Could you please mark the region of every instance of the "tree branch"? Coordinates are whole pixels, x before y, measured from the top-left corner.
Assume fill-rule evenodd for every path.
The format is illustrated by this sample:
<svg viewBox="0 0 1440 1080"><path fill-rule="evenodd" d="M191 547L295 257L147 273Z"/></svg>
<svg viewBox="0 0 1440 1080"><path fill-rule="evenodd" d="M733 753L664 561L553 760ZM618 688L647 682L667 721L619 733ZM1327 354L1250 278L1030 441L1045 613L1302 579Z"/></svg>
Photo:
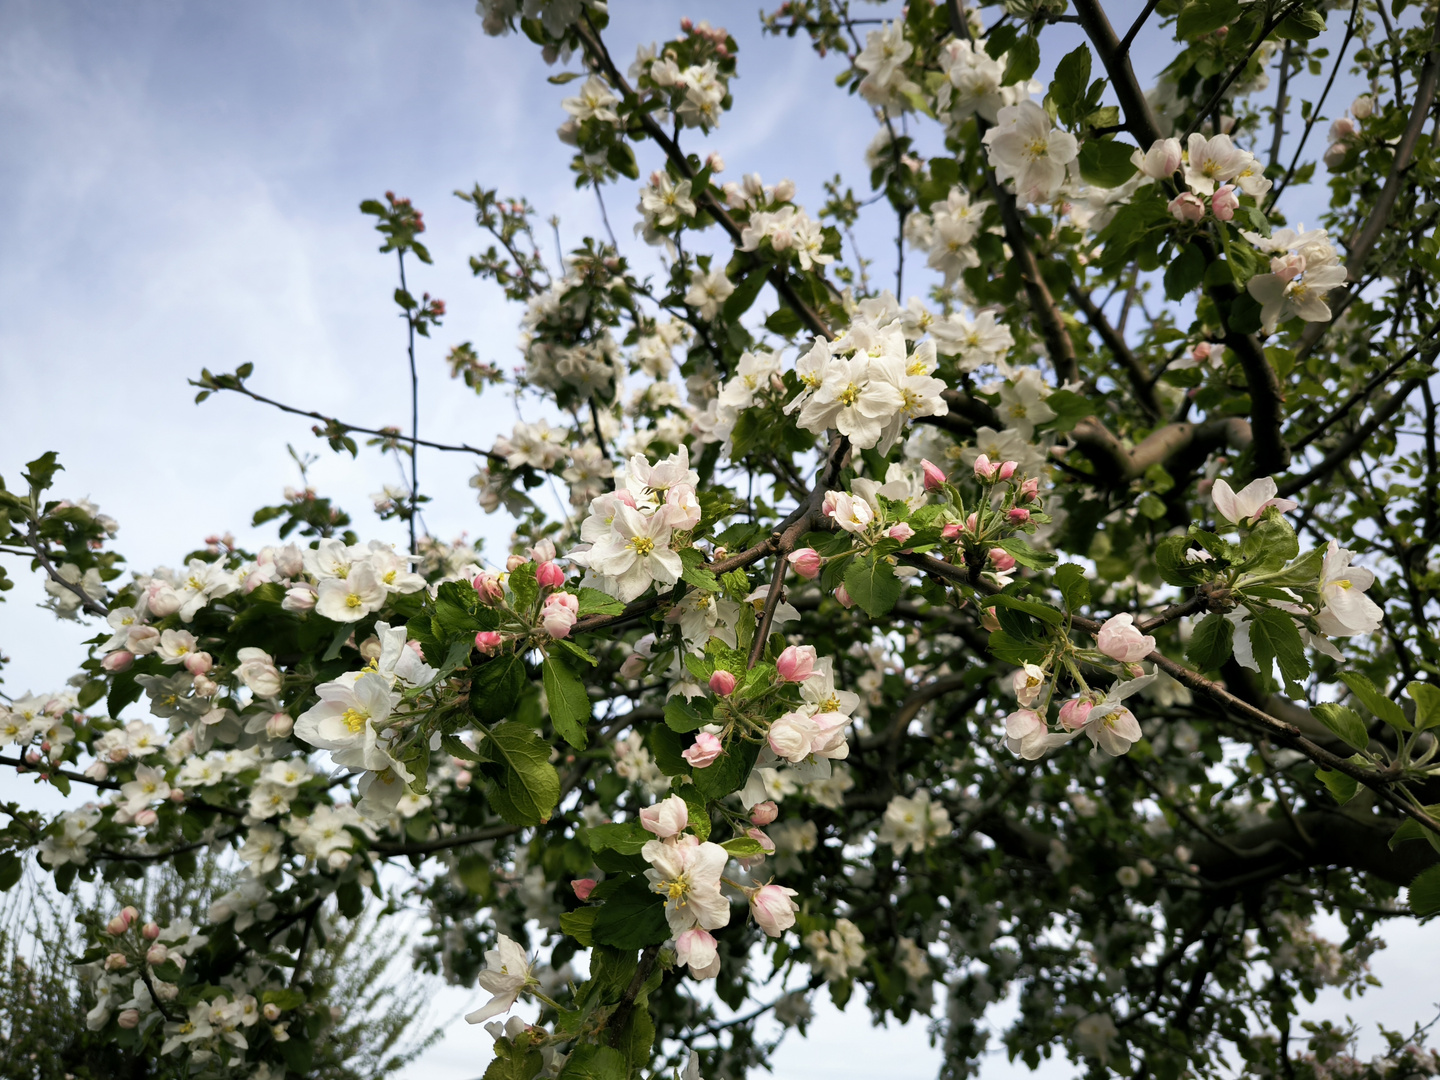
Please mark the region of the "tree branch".
<svg viewBox="0 0 1440 1080"><path fill-rule="evenodd" d="M1123 367L1141 406L1152 418L1159 419L1163 414L1155 394L1154 384L1148 371L1114 327L1110 323L1103 312L1085 291L1072 283L1069 289L1069 296L1084 312L1089 323L1095 329L1106 346Z"/></svg>

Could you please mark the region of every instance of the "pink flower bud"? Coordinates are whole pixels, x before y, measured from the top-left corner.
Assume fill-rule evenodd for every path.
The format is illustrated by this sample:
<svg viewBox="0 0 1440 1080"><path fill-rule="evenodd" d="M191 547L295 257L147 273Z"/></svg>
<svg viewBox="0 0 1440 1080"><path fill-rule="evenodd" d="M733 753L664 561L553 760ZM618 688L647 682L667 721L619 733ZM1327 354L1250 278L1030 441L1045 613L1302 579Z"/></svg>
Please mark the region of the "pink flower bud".
<svg viewBox="0 0 1440 1080"><path fill-rule="evenodd" d="M108 766L103 762L97 761L88 766L84 771L84 775L88 778L94 780L105 780L108 776Z"/></svg>
<svg viewBox="0 0 1440 1080"><path fill-rule="evenodd" d="M1014 461L1007 461L1002 463L999 470L998 477L1001 481L1009 481L1018 467L1018 462Z"/></svg>
<svg viewBox="0 0 1440 1080"><path fill-rule="evenodd" d="M962 526L958 523L953 522L944 526L941 534L943 539L953 541L958 539L961 535L963 531Z"/></svg>
<svg viewBox="0 0 1440 1080"><path fill-rule="evenodd" d="M1350 107L1350 111L1357 120L1365 121L1373 114L1373 99L1367 94L1356 98Z"/></svg>
<svg viewBox="0 0 1440 1080"><path fill-rule="evenodd" d="M101 662L102 669L108 672L122 672L129 669L134 664L135 656L131 651L119 649L104 656Z"/></svg>
<svg viewBox="0 0 1440 1080"><path fill-rule="evenodd" d="M697 734L694 744L682 752L682 756L693 768L705 768L715 761L723 751L723 743L714 735L703 731Z"/></svg>
<svg viewBox="0 0 1440 1080"><path fill-rule="evenodd" d="M572 889L576 897L583 902L588 900L588 898L598 883L596 879L588 878L576 879L571 882Z"/></svg>
<svg viewBox="0 0 1440 1080"><path fill-rule="evenodd" d="M1329 133L1329 137L1332 142L1341 142L1352 137L1356 134L1356 128L1354 122L1347 116L1341 116L1332 122Z"/></svg>
<svg viewBox="0 0 1440 1080"><path fill-rule="evenodd" d="M1038 499L1039 487L1039 479L1033 477L1025 480L1019 488L1017 497L1022 501L1034 501Z"/></svg>
<svg viewBox="0 0 1440 1080"><path fill-rule="evenodd" d="M989 554L990 563L999 571L1003 573L1012 570L1016 564L1014 557L1003 549L997 547L990 549Z"/></svg>
<svg viewBox="0 0 1440 1080"><path fill-rule="evenodd" d="M994 632L1000 630L1000 625L994 608L983 608L981 611L981 623L983 628L990 632Z"/></svg>
<svg viewBox="0 0 1440 1080"><path fill-rule="evenodd" d="M120 915L125 920L127 929L137 921L139 917L139 911L133 906L128 905L121 910Z"/></svg>
<svg viewBox="0 0 1440 1080"><path fill-rule="evenodd" d="M121 970L128 966L128 960L123 954L117 952L107 955L104 966L107 971Z"/></svg>
<svg viewBox="0 0 1440 1080"><path fill-rule="evenodd" d="M1199 222L1205 215L1205 204L1199 197L1189 192L1183 192L1168 203L1168 210L1176 220L1193 223Z"/></svg>
<svg viewBox="0 0 1440 1080"><path fill-rule="evenodd" d="M146 953L146 961L152 966L157 966L164 963L168 957L169 951L167 946L157 941L149 947Z"/></svg>
<svg viewBox="0 0 1440 1080"><path fill-rule="evenodd" d="M746 831L746 835L760 844L766 855L774 854L776 849L773 841L764 831L759 828L751 828Z"/></svg>
<svg viewBox="0 0 1440 1080"><path fill-rule="evenodd" d="M504 588L495 574L483 573L474 578L472 583L478 594L482 603L493 605L502 601L504 596Z"/></svg>
<svg viewBox="0 0 1440 1080"><path fill-rule="evenodd" d="M774 197L777 202L789 202L794 198L795 192L795 187L794 182L788 179L784 179L776 184L774 190Z"/></svg>
<svg viewBox="0 0 1440 1080"><path fill-rule="evenodd" d="M140 1014L138 1010L132 1008L121 1011L117 1016L116 1021L119 1027L128 1030L138 1027L140 1020Z"/></svg>
<svg viewBox="0 0 1440 1080"><path fill-rule="evenodd" d="M946 474L937 466L928 460L922 459L922 468L924 480L924 489L928 492L937 491L946 481Z"/></svg>
<svg viewBox="0 0 1440 1080"><path fill-rule="evenodd" d="M274 1002L264 1004L262 1011L264 1017L267 1021L272 1023L279 1019L281 1013L281 1009Z"/></svg>
<svg viewBox="0 0 1440 1080"><path fill-rule="evenodd" d="M632 653L620 666L619 673L622 678L629 679L638 679L643 675L648 665L648 659L638 653Z"/></svg>
<svg viewBox="0 0 1440 1080"><path fill-rule="evenodd" d="M1322 158L1324 164L1328 170L1336 170L1343 164L1349 151L1348 147L1344 143L1336 142L1327 148Z"/></svg>
<svg viewBox="0 0 1440 1080"><path fill-rule="evenodd" d="M713 174L718 174L723 172L725 168L725 163L722 156L717 152L711 152L706 159L706 165Z"/></svg>
<svg viewBox="0 0 1440 1080"><path fill-rule="evenodd" d="M791 566L799 576L807 580L812 580L819 575L822 565L822 558L815 549L807 547L794 551L787 557Z"/></svg>
<svg viewBox="0 0 1440 1080"><path fill-rule="evenodd" d="M796 891L782 886L771 884L759 888L749 895L752 916L767 936L778 937L795 923L795 913L799 909L791 897L798 895Z"/></svg>
<svg viewBox="0 0 1440 1080"><path fill-rule="evenodd" d="M638 815L641 826L663 840L677 835L687 827L689 822L689 808L684 799L677 795L672 795L658 803L640 810Z"/></svg>
<svg viewBox="0 0 1440 1080"><path fill-rule="evenodd" d="M542 607L540 617L543 628L552 638L562 639L567 637L578 619L578 597L571 593L557 592L547 597Z"/></svg>
<svg viewBox="0 0 1440 1080"><path fill-rule="evenodd" d="M998 463L994 463L984 454L980 454L976 459L973 467L975 477L983 483L989 483L994 481L1001 467Z"/></svg>
<svg viewBox="0 0 1440 1080"><path fill-rule="evenodd" d="M160 931L158 924L152 921L145 924L142 929L142 936L147 940L154 941L159 937Z"/></svg>
<svg viewBox="0 0 1440 1080"><path fill-rule="evenodd" d="M683 17L680 21L680 27L683 32L688 33L692 32L694 25L692 20L688 17Z"/></svg>
<svg viewBox="0 0 1440 1080"><path fill-rule="evenodd" d="M213 666L213 657L207 652L201 651L188 654L183 659L183 666L193 675L203 675L210 671Z"/></svg>
<svg viewBox="0 0 1440 1080"><path fill-rule="evenodd" d="M772 823L778 818L778 805L772 801L767 800L755 804L750 813L750 821L758 826L764 826Z"/></svg>
<svg viewBox="0 0 1440 1080"><path fill-rule="evenodd" d="M677 960L690 968L691 974L695 979L705 979L717 977L721 965L715 939L709 932L698 927L684 931L676 936L675 945Z"/></svg>
<svg viewBox="0 0 1440 1080"><path fill-rule="evenodd" d="M731 672L721 669L714 672L709 681L709 687L711 691L722 697L730 695L735 689L737 682L736 678Z"/></svg>
<svg viewBox="0 0 1440 1080"><path fill-rule="evenodd" d="M1020 507L1014 507L1007 512L1007 517L1010 523L1017 525L1022 525L1029 522L1031 515L1030 510Z"/></svg>
<svg viewBox="0 0 1440 1080"><path fill-rule="evenodd" d="M901 522L895 525L887 532L887 536L902 543L910 539L915 534L915 530L906 523Z"/></svg>
<svg viewBox="0 0 1440 1080"><path fill-rule="evenodd" d="M539 565L536 572L537 582L543 587L557 588L565 583L565 574L562 568L555 561L546 561Z"/></svg>
<svg viewBox="0 0 1440 1080"><path fill-rule="evenodd" d="M479 631L475 636L475 646L477 650L486 655L495 655L502 643L502 635L495 631Z"/></svg>
<svg viewBox="0 0 1440 1080"><path fill-rule="evenodd" d="M1133 616L1127 612L1110 617L1101 627L1097 635L1097 648L1105 655L1123 663L1131 663L1141 660L1156 649L1156 641L1153 636L1145 635L1134 624Z"/></svg>
<svg viewBox="0 0 1440 1080"><path fill-rule="evenodd" d="M473 776L471 772L465 769L462 769L457 772L454 782L455 786L458 790L467 790L473 781Z"/></svg>
<svg viewBox="0 0 1440 1080"><path fill-rule="evenodd" d="M130 924L128 920L121 914L113 917L106 925L107 932L113 936L120 936L124 934L128 931Z"/></svg>
<svg viewBox="0 0 1440 1080"><path fill-rule="evenodd" d="M1084 698L1077 698L1064 702L1059 711L1059 718L1061 725L1070 731L1076 731L1083 727L1093 707L1093 702Z"/></svg>
<svg viewBox="0 0 1440 1080"><path fill-rule="evenodd" d="M147 828L155 824L158 820L158 814L153 809L147 808L137 813L134 818L135 824Z"/></svg>
<svg viewBox="0 0 1440 1080"><path fill-rule="evenodd" d="M177 787L171 789L168 794L168 799L173 803L183 803L186 798L186 792L182 789Z"/></svg>
<svg viewBox="0 0 1440 1080"><path fill-rule="evenodd" d="M528 561L523 555L513 554L507 557L506 564L506 571L512 573Z"/></svg>
<svg viewBox="0 0 1440 1080"><path fill-rule="evenodd" d="M787 682L802 682L811 675L817 656L815 647L807 646L788 646L777 660L777 671L782 679Z"/></svg>
<svg viewBox="0 0 1440 1080"><path fill-rule="evenodd" d="M293 720L286 712L277 712L266 721L266 734L273 739L281 739L289 736L293 729Z"/></svg>
<svg viewBox="0 0 1440 1080"><path fill-rule="evenodd" d="M1211 209L1217 219L1223 221L1229 221L1233 219L1235 211L1239 206L1239 202L1236 190L1232 185L1226 184L1217 189L1211 199Z"/></svg>
<svg viewBox="0 0 1440 1080"><path fill-rule="evenodd" d="M854 601L850 596L846 587L842 584L837 587L834 595L836 600L840 603L843 608L849 609L854 606Z"/></svg>

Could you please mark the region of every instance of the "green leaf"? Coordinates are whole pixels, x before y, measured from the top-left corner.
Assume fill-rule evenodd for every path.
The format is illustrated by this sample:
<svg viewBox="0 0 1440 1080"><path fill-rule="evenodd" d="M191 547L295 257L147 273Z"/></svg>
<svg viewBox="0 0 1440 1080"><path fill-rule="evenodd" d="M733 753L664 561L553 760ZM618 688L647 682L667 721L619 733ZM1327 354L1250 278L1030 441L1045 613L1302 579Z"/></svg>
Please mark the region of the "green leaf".
<svg viewBox="0 0 1440 1080"><path fill-rule="evenodd" d="M22 476L30 486L38 491L43 491L51 486L54 475L57 471L63 471L64 467L59 464L57 452L50 451L27 463Z"/></svg>
<svg viewBox="0 0 1440 1080"><path fill-rule="evenodd" d="M1418 874L1409 887L1408 902L1412 912L1420 918L1440 912L1440 865L1430 867Z"/></svg>
<svg viewBox="0 0 1440 1080"><path fill-rule="evenodd" d="M1417 731L1423 731L1440 725L1440 687L1430 683L1413 681L1406 685L1408 693L1415 705L1415 715L1414 726Z"/></svg>
<svg viewBox="0 0 1440 1080"><path fill-rule="evenodd" d="M1167 297L1172 300L1179 300L1201 285L1205 274L1205 259L1199 247L1192 243L1184 245L1167 268L1164 275L1164 283Z"/></svg>
<svg viewBox="0 0 1440 1080"><path fill-rule="evenodd" d="M0 855L0 892L7 891L17 883L22 875L23 865L19 856L13 853L7 852Z"/></svg>
<svg viewBox="0 0 1440 1080"><path fill-rule="evenodd" d="M1196 626L1186 651L1187 658L1201 671L1211 671L1219 669L1229 658L1233 650L1233 624L1221 614L1213 612L1205 616Z"/></svg>
<svg viewBox="0 0 1440 1080"><path fill-rule="evenodd" d="M1038 68L1040 59L1040 51L1038 39L1029 33L1017 41L1007 52L1007 60L1001 85L1008 86L1030 79Z"/></svg>
<svg viewBox="0 0 1440 1080"><path fill-rule="evenodd" d="M1418 840L1423 839L1428 842L1433 849L1440 853L1440 836L1413 819L1407 817L1396 830L1389 841L1389 847L1392 851L1401 843L1408 840ZM1423 808L1432 819L1440 818L1440 805L1430 805Z"/></svg>
<svg viewBox="0 0 1440 1080"><path fill-rule="evenodd" d="M1296 682L1308 675L1310 668L1301 637L1293 619L1289 614L1269 606L1253 611L1249 624L1250 638L1255 659L1261 673L1269 673L1271 660L1278 661L1282 675L1287 682Z"/></svg>
<svg viewBox="0 0 1440 1080"><path fill-rule="evenodd" d="M592 930L593 939L598 944L624 949L634 949L661 943L670 936L663 897L654 892L645 876L635 876L624 882L599 906Z"/></svg>
<svg viewBox="0 0 1440 1080"><path fill-rule="evenodd" d="M735 740L726 749L722 756L706 768L694 770L693 777L695 788L700 797L708 801L720 799L741 788L748 779L759 750L758 745Z"/></svg>
<svg viewBox="0 0 1440 1080"><path fill-rule="evenodd" d="M667 725L676 733L689 733L697 730L710 720L701 714L682 697L677 695L666 702L664 709L664 718Z"/></svg>
<svg viewBox="0 0 1440 1080"><path fill-rule="evenodd" d="M1187 561L1186 554L1194 543L1192 538L1185 536L1171 536L1161 540L1154 550L1154 560L1162 578L1168 584L1180 586L1191 586L1205 580L1209 573L1206 563Z"/></svg>
<svg viewBox="0 0 1440 1080"><path fill-rule="evenodd" d="M1079 120L1076 111L1086 99L1086 92L1089 85L1092 59L1088 46L1083 43L1060 60L1055 69L1055 75L1049 90L1049 94L1057 109L1057 115L1063 125L1072 126Z"/></svg>
<svg viewBox="0 0 1440 1080"><path fill-rule="evenodd" d="M1369 738L1365 723L1353 709L1333 703L1319 703L1312 708L1312 713L1332 732L1352 748L1360 752L1368 746Z"/></svg>
<svg viewBox="0 0 1440 1080"><path fill-rule="evenodd" d="M902 586L889 562L872 554L867 554L852 561L845 573L844 584L852 600L874 619L889 613L901 595Z"/></svg>
<svg viewBox="0 0 1440 1080"><path fill-rule="evenodd" d="M1345 774L1333 770L1316 769L1316 776L1331 793L1338 803L1343 805L1353 799L1359 788L1359 782Z"/></svg>
<svg viewBox="0 0 1440 1080"><path fill-rule="evenodd" d="M628 1072L624 1055L613 1047L587 1043L578 1045L570 1055L559 1075L559 1080L627 1080Z"/></svg>
<svg viewBox="0 0 1440 1080"><path fill-rule="evenodd" d="M491 723L504 719L512 712L526 683L526 674L523 660L517 655L511 654L496 657L472 669L470 707L475 716L483 722Z"/></svg>
<svg viewBox="0 0 1440 1080"><path fill-rule="evenodd" d="M562 913L560 917L561 932L573 938L586 948L594 946L593 935L593 924L599 912L599 908L585 907L575 911Z"/></svg>
<svg viewBox="0 0 1440 1080"><path fill-rule="evenodd" d="M1326 31L1326 21L1322 12L1315 10L1302 10L1291 14L1278 25L1275 31L1276 36L1282 39L1290 39L1308 42Z"/></svg>
<svg viewBox="0 0 1440 1080"><path fill-rule="evenodd" d="M718 595L721 591L720 582L704 563L704 555L697 548L687 548L680 551L683 567L682 580L699 589Z"/></svg>
<svg viewBox="0 0 1440 1080"><path fill-rule="evenodd" d="M1137 147L1127 143L1090 138L1079 149L1078 162L1082 177L1086 182L1102 188L1114 188L1122 186L1136 174L1137 169L1131 158Z"/></svg>
<svg viewBox="0 0 1440 1080"><path fill-rule="evenodd" d="M798 314L791 308L786 305L778 308L766 318L764 326L771 331L783 337L792 337L804 327L804 323Z"/></svg>
<svg viewBox="0 0 1440 1080"><path fill-rule="evenodd" d="M1359 672L1341 672L1340 678L1362 703L1378 718L1399 731L1409 732L1414 729L1404 715L1402 708L1396 703L1383 695L1370 681L1365 675Z"/></svg>
<svg viewBox="0 0 1440 1080"><path fill-rule="evenodd" d="M632 180L638 179L639 174L638 165L633 151L629 145L624 142L618 141L610 145L606 155L606 160L616 172Z"/></svg>
<svg viewBox="0 0 1440 1080"><path fill-rule="evenodd" d="M584 750L588 743L587 727L593 715L591 702L584 685L572 670L555 656L545 658L542 667L542 678L551 720L557 732L576 750Z"/></svg>
<svg viewBox="0 0 1440 1080"><path fill-rule="evenodd" d="M551 748L524 724L511 722L494 727L480 743L480 754L499 769L486 771L486 794L495 810L509 823L531 827L548 820L560 798L559 776L549 761Z"/></svg>
<svg viewBox="0 0 1440 1080"><path fill-rule="evenodd" d="M358 880L342 881L335 892L340 913L346 917L353 919L359 916L363 910L363 895Z"/></svg>
<svg viewBox="0 0 1440 1080"><path fill-rule="evenodd" d="M638 854L647 842L656 838L637 821L621 823L608 823L587 828L585 834L587 842L592 851L613 850L623 854Z"/></svg>
<svg viewBox="0 0 1440 1080"><path fill-rule="evenodd" d="M683 757L684 741L680 735L666 725L651 725L645 734L644 743L651 753L657 766L666 776L678 776L689 772L690 767Z"/></svg>
<svg viewBox="0 0 1440 1080"><path fill-rule="evenodd" d="M721 845L728 853L737 858L752 858L765 853L764 847L757 841L749 837L737 837L726 841Z"/></svg>
<svg viewBox="0 0 1440 1080"><path fill-rule="evenodd" d="M494 1055L481 1080L532 1080L543 1070L543 1057L541 1051L526 1044L520 1045L508 1038L502 1037L494 1041Z"/></svg>
<svg viewBox="0 0 1440 1080"><path fill-rule="evenodd" d="M1078 423L1096 412L1095 403L1086 397L1064 389L1056 389L1046 399L1046 403L1056 414L1055 419L1046 423L1045 428L1061 434L1071 432Z"/></svg>
<svg viewBox="0 0 1440 1080"><path fill-rule="evenodd" d="M1058 626L1063 622L1063 615L1050 605L1007 594L998 594L985 599L983 606L995 606L1020 611L1051 625Z"/></svg>
<svg viewBox="0 0 1440 1080"><path fill-rule="evenodd" d="M1240 0L1190 0L1181 11L1177 21L1176 32L1179 38L1189 40L1214 31L1232 22L1241 13Z"/></svg>
<svg viewBox="0 0 1440 1080"><path fill-rule="evenodd" d="M761 264L750 271L737 285L723 305L723 315L730 322L736 322L753 304L767 280L767 265Z"/></svg>
<svg viewBox="0 0 1440 1080"><path fill-rule="evenodd" d="M624 610L624 604L603 591L589 587L582 586L579 591L579 604L578 613L580 617L591 615L620 615Z"/></svg>
<svg viewBox="0 0 1440 1080"><path fill-rule="evenodd" d="M1089 604L1091 599L1090 589L1087 581L1084 567L1079 564L1069 563L1058 566L1054 571L1055 583L1061 591L1067 609L1073 612Z"/></svg>
<svg viewBox="0 0 1440 1080"><path fill-rule="evenodd" d="M262 1004L274 1004L282 1011L288 1011L301 1007L307 1000L304 993L295 989L264 990L261 1000Z"/></svg>
<svg viewBox="0 0 1440 1080"><path fill-rule="evenodd" d="M492 882L490 861L486 856L473 854L460 857L455 870L461 882L471 894L482 897L490 893Z"/></svg>
<svg viewBox="0 0 1440 1080"><path fill-rule="evenodd" d="M1298 539L1292 526L1276 512L1267 511L1267 515L1249 532L1241 548L1245 571L1260 573L1278 571L1299 554Z"/></svg>
<svg viewBox="0 0 1440 1080"><path fill-rule="evenodd" d="M1046 569L1052 566L1059 560L1054 553L1039 551L1017 536L998 541L997 545L1012 556L1018 564L1034 569Z"/></svg>

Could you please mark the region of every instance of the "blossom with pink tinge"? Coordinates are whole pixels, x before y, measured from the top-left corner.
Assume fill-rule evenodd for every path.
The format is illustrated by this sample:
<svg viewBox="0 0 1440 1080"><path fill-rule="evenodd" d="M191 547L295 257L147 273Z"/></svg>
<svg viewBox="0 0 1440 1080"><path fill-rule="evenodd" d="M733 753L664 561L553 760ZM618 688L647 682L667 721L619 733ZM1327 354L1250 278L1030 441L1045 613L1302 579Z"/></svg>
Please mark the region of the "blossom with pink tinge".
<svg viewBox="0 0 1440 1080"><path fill-rule="evenodd" d="M816 549L807 547L794 551L787 557L790 564L797 574L807 580L812 580L819 575L822 565L822 559Z"/></svg>
<svg viewBox="0 0 1440 1080"><path fill-rule="evenodd" d="M1077 731L1083 728L1093 707L1093 702L1086 698L1077 698L1064 702L1059 711L1059 721L1066 730Z"/></svg>
<svg viewBox="0 0 1440 1080"><path fill-rule="evenodd" d="M1016 564L1015 558L1002 548L991 548L988 554L991 564L999 571L1004 573L1013 569Z"/></svg>
<svg viewBox="0 0 1440 1080"><path fill-rule="evenodd" d="M1141 660L1156 649L1155 637L1143 634L1134 624L1133 616L1128 613L1120 613L1107 620L1102 626L1097 636L1097 647L1105 655L1123 663L1131 663Z"/></svg>
<svg viewBox="0 0 1440 1080"><path fill-rule="evenodd" d="M641 826L663 840L678 834L689 825L689 808L684 799L677 795L673 795L652 806L643 808L638 812Z"/></svg>
<svg viewBox="0 0 1440 1080"><path fill-rule="evenodd" d="M1203 219L1205 212L1205 203L1200 197L1189 192L1184 192L1177 196L1169 202L1167 208L1171 214L1176 220L1195 223Z"/></svg>
<svg viewBox="0 0 1440 1080"><path fill-rule="evenodd" d="M791 898L799 893L795 890L769 883L749 893L751 913L757 924L768 936L777 937L795 924L798 907Z"/></svg>
<svg viewBox="0 0 1440 1080"><path fill-rule="evenodd" d="M682 756L693 768L705 768L717 759L723 753L723 745L717 736L706 732L700 732L696 737L694 744L682 752Z"/></svg>
<svg viewBox="0 0 1440 1080"><path fill-rule="evenodd" d="M483 603L488 604L496 604L502 601L504 596L504 590L497 575L485 573L474 578L472 583Z"/></svg>
<svg viewBox="0 0 1440 1080"><path fill-rule="evenodd" d="M543 628L551 637L559 639L566 638L578 619L578 597L571 593L557 592L547 597L542 607L540 618Z"/></svg>
<svg viewBox="0 0 1440 1080"><path fill-rule="evenodd" d="M982 453L976 458L973 468L976 479L986 483L991 482L995 479L1001 468L1000 464L991 461L988 455Z"/></svg>
<svg viewBox="0 0 1440 1080"><path fill-rule="evenodd" d="M772 801L766 800L756 804L751 808L750 817L751 822L758 826L764 826L772 823L778 818L778 805Z"/></svg>
<svg viewBox="0 0 1440 1080"><path fill-rule="evenodd" d="M1218 188L1211 198L1211 208L1214 215L1218 220L1229 221L1233 219L1235 211L1240 206L1236 190L1232 185L1226 184Z"/></svg>
<svg viewBox="0 0 1440 1080"><path fill-rule="evenodd" d="M924 489L929 492L933 492L939 489L946 481L946 474L937 466L928 460L922 460L922 465Z"/></svg>
<svg viewBox="0 0 1440 1080"><path fill-rule="evenodd" d="M697 979L715 978L719 974L720 963L716 941L708 931L700 928L693 928L680 933L676 938L676 955L679 962L689 967L692 976Z"/></svg>
<svg viewBox="0 0 1440 1080"><path fill-rule="evenodd" d="M597 884L596 879L588 878L576 879L571 882L572 889L576 897L583 902L588 900L591 893Z"/></svg>
<svg viewBox="0 0 1440 1080"><path fill-rule="evenodd" d="M903 543L913 537L915 530L906 523L901 522L890 528L887 533L888 537Z"/></svg>
<svg viewBox="0 0 1440 1080"><path fill-rule="evenodd" d="M493 655L497 652L503 641L502 635L495 631L480 631L475 634L475 646L477 650L486 655Z"/></svg>
<svg viewBox="0 0 1440 1080"><path fill-rule="evenodd" d="M563 585L565 580L565 574L562 568L555 561L545 561L538 566L536 572L536 580L540 586L553 588Z"/></svg>
<svg viewBox="0 0 1440 1080"><path fill-rule="evenodd" d="M777 672L785 682L802 682L811 675L817 658L816 649L812 646L788 646L780 655L776 662Z"/></svg>

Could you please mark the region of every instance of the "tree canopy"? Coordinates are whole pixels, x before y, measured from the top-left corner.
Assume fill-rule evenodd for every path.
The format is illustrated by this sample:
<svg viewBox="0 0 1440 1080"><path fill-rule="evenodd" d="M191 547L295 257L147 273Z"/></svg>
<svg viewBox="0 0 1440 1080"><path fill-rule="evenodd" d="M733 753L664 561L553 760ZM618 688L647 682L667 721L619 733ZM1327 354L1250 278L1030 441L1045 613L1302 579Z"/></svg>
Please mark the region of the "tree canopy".
<svg viewBox="0 0 1440 1080"><path fill-rule="evenodd" d="M335 452L399 457L409 480L376 496L379 517L409 523L409 551L383 544L307 483L252 516L279 536L256 552L224 536L167 568L127 571L113 519L65 493L60 461L45 452L0 491L0 551L42 577L55 615L95 627L74 680L46 695L0 696L1 763L89 801L51 816L11 802L0 838L0 888L37 866L58 886L239 868L231 887L191 915L126 907L90 924L81 964L91 1028L130 1056L196 1077L313 1075L335 1030L335 981L317 960L332 919L424 906L418 966L479 990L470 1023L490 1022L497 1052L486 1079L745 1076L791 1028L804 1034L814 998L863 998L877 1021L929 1016L947 1078L976 1074L992 1033L986 1010L1018 988L1019 1012L1000 1034L1006 1053L1032 1067L1057 1054L1092 1076L1410 1077L1440 1072L1422 1031L1386 1033L1388 1055L1359 1061L1344 1023L1299 1021L1297 1002L1330 985L1363 990L1379 926L1440 913L1440 641L1436 637L1440 482L1435 395L1440 33L1435 3L1287 0L1014 0L984 5L916 0L888 19L844 0L790 0L761 19L771 34L806 41L874 114L866 175L811 193L705 149L741 89L736 39L702 21L621 61L601 0L479 0L494 50L537 47L558 69L575 184L599 196L605 232L552 259L543 219L522 193L460 190L485 238L470 268L522 309L522 363L511 375L484 343L450 347L450 372L480 410L509 394L525 419L488 448L434 441L411 427L367 427L268 396L253 365L197 376L197 400L234 393L306 418ZM426 490L420 456L471 454L478 505L515 521L511 549L491 554L425 533ZM418 340L443 333L446 302L412 291L406 274L430 259L421 210L392 192L362 203L396 265L413 395ZM895 276L854 246L861 214L892 216ZM1158 26L1169 46L1155 86L1138 83L1130 54ZM1312 229L1294 217L1297 197L1328 187L1328 206ZM639 187L633 236L604 193ZM1294 100L1300 74L1326 78L1317 100ZM1369 87L1348 103L1331 94L1339 74ZM541 1005L535 1025L505 1016L522 999ZM1346 928L1338 943L1315 929L1326 913Z"/></svg>

